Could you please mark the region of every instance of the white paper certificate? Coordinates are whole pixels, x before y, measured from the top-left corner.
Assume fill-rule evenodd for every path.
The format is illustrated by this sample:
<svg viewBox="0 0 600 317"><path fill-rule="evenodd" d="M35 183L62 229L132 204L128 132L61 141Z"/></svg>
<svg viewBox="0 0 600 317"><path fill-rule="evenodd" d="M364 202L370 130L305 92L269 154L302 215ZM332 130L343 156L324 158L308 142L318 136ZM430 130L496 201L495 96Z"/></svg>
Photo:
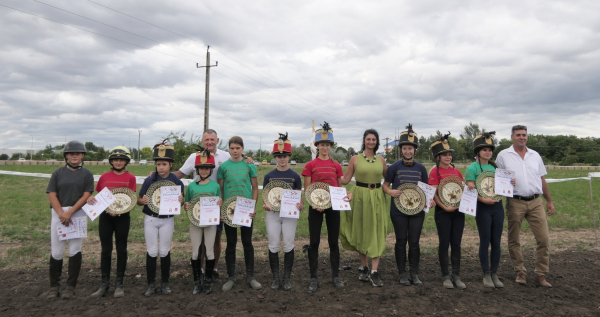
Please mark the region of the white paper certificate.
<svg viewBox="0 0 600 317"><path fill-rule="evenodd" d="M178 199L181 194L181 186L162 186L160 189L160 204L159 215L179 215L180 213L181 205Z"/></svg>
<svg viewBox="0 0 600 317"><path fill-rule="evenodd" d="M69 233L58 234L59 241L62 241L72 239L83 238L87 237L87 218L85 217L74 217L76 218L71 218L72 223L68 227L73 227L74 231Z"/></svg>
<svg viewBox="0 0 600 317"><path fill-rule="evenodd" d="M254 200L242 197L237 197L236 201L236 205L232 221L232 224L244 226L249 227L252 225L252 220L249 214L254 213L255 205L256 201Z"/></svg>
<svg viewBox="0 0 600 317"><path fill-rule="evenodd" d="M475 216L476 214L478 193L476 189L470 190L469 191L468 186L465 185L459 207L459 211L468 215Z"/></svg>
<svg viewBox="0 0 600 317"><path fill-rule="evenodd" d="M57 224L57 232L59 236L65 234L75 232L77 231L77 228L74 226L73 225L65 226L60 222L58 223Z"/></svg>
<svg viewBox="0 0 600 317"><path fill-rule="evenodd" d="M287 218L293 218L298 219L300 213L296 205L301 202L301 190L295 190L283 189L281 195L282 195L280 211L280 217Z"/></svg>
<svg viewBox="0 0 600 317"><path fill-rule="evenodd" d="M426 198L426 204L423 210L427 213L431 207L430 202L434 197L436 190L436 188L432 186L425 183L419 181L417 185L420 188L424 191Z"/></svg>
<svg viewBox="0 0 600 317"><path fill-rule="evenodd" d="M495 174L495 194L508 197L513 197L514 190L514 186L511 184L511 180L515 177L515 172L503 169L496 169Z"/></svg>
<svg viewBox="0 0 600 317"><path fill-rule="evenodd" d="M96 203L92 205L86 203L82 208L86 214L87 214L91 221L94 221L101 213L105 211L107 207L111 205L116 199L108 187L103 188L95 197Z"/></svg>
<svg viewBox="0 0 600 317"><path fill-rule="evenodd" d="M348 196L347 195L347 192L345 187L337 187L329 186L331 199L332 209L335 210L351 210L350 203L345 201L344 202L344 197Z"/></svg>
<svg viewBox="0 0 600 317"><path fill-rule="evenodd" d="M199 225L203 226L212 225L218 225L220 222L220 208L218 205L219 197L215 196L214 197L201 197L199 200L200 208Z"/></svg>

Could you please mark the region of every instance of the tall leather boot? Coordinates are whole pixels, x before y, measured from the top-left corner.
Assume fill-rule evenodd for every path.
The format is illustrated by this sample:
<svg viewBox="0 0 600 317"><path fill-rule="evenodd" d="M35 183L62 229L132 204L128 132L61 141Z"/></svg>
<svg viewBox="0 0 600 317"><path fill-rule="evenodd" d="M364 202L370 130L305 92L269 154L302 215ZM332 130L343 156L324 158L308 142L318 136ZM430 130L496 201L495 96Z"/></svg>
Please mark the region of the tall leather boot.
<svg viewBox="0 0 600 317"><path fill-rule="evenodd" d="M190 261L192 269L194 285L193 291L193 295L199 294L201 291L201 281L202 283L200 276L201 276L200 272L201 272L200 264L200 260L199 259L195 260L191 259Z"/></svg>
<svg viewBox="0 0 600 317"><path fill-rule="evenodd" d="M49 273L51 288L47 295L47 299L59 297L60 293L60 284L61 276L62 272L63 260L57 260L50 256L49 267Z"/></svg>
<svg viewBox="0 0 600 317"><path fill-rule="evenodd" d="M226 253L225 255L226 261L226 266L228 274L228 280L223 284L222 289L223 292L227 292L231 290L235 285L236 281L235 253L231 256Z"/></svg>
<svg viewBox="0 0 600 317"><path fill-rule="evenodd" d="M318 274L317 276L318 268L318 248L316 247L310 247L310 245L307 249L311 277L310 282L308 289L309 291L314 292L318 291Z"/></svg>
<svg viewBox="0 0 600 317"><path fill-rule="evenodd" d="M169 282L170 270L171 262L170 251L165 257L161 257L161 293L164 295L170 295L171 291L169 286Z"/></svg>
<svg viewBox="0 0 600 317"><path fill-rule="evenodd" d="M252 289L256 290L260 290L263 286L255 279L254 274L254 251L253 247L249 248L247 249L249 250L244 249L244 254L246 270L246 275L248 284L250 285Z"/></svg>
<svg viewBox="0 0 600 317"><path fill-rule="evenodd" d="M396 246L395 249L395 257L399 274L400 280L400 284L406 286L410 286L411 284L407 277L406 270L406 248L404 247Z"/></svg>
<svg viewBox="0 0 600 317"><path fill-rule="evenodd" d="M284 291L290 291L292 286L291 281L291 273L293 268L294 258L294 248L290 251L285 253L284 256L284 268L283 283L283 287Z"/></svg>
<svg viewBox="0 0 600 317"><path fill-rule="evenodd" d="M127 261L127 252L121 253L117 252L117 271L116 282L115 287L114 298L119 298L124 296L124 291L123 284Z"/></svg>
<svg viewBox="0 0 600 317"><path fill-rule="evenodd" d="M110 285L111 258L110 254L101 254L101 275L102 279L100 288L90 296L95 298L102 297L107 293Z"/></svg>
<svg viewBox="0 0 600 317"><path fill-rule="evenodd" d="M447 249L443 250L439 248L438 249L438 257L439 259L442 276L443 287L449 289L453 289L454 287L453 283L452 282L450 274L449 275L448 251Z"/></svg>
<svg viewBox="0 0 600 317"><path fill-rule="evenodd" d="M215 259L211 260L206 259L206 271L205 278L202 283L202 292L207 295L211 293L212 291L213 272L214 270L216 260Z"/></svg>
<svg viewBox="0 0 600 317"><path fill-rule="evenodd" d="M420 249L418 248L412 249L414 248L409 248L409 261L412 283L412 284L418 286L422 286L423 284L420 280L418 276L419 271L420 253Z"/></svg>
<svg viewBox="0 0 600 317"><path fill-rule="evenodd" d="M273 279L271 287L272 290L276 290L279 289L280 285L279 272L279 256L278 252L273 252L269 251L269 261L271 270L273 277Z"/></svg>
<svg viewBox="0 0 600 317"><path fill-rule="evenodd" d="M81 269L82 259L82 255L80 251L77 254L69 258L68 273L69 275L67 279L67 289L61 293L61 298L67 299L75 296L75 291L78 279Z"/></svg>
<svg viewBox="0 0 600 317"><path fill-rule="evenodd" d="M339 277L340 257L339 248L336 252L336 250L330 250L330 262L331 268L332 282L334 286L336 289L340 289L344 288L344 285Z"/></svg>
<svg viewBox="0 0 600 317"><path fill-rule="evenodd" d="M146 268L148 287L144 295L147 297L149 297L155 294L156 290L156 275L157 257L151 257L147 252L146 261Z"/></svg>
<svg viewBox="0 0 600 317"><path fill-rule="evenodd" d="M454 283L458 289L465 289L466 285L461 281L460 275L460 271L461 251L459 250L453 250L452 249L451 254L452 274Z"/></svg>

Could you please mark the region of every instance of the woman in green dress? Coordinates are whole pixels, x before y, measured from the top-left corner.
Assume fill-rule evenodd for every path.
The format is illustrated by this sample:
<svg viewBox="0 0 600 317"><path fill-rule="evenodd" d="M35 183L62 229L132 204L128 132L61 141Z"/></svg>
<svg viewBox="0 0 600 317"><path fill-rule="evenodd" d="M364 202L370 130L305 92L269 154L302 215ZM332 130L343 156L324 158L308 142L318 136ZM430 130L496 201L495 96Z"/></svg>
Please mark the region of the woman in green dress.
<svg viewBox="0 0 600 317"><path fill-rule="evenodd" d="M340 238L343 247L347 250L359 252L361 262L359 280L364 281L370 281L373 286L379 287L383 286L378 271L379 260L386 247L387 205L385 195L381 187L381 182L387 171L387 166L383 157L375 155L380 145L378 132L373 129L367 129L363 136L362 153L351 158L346 172L341 182L342 186L348 184L354 175L357 185L350 190L354 197L350 203L352 210L340 212L341 221ZM369 257L371 261L371 270L369 270L368 263Z"/></svg>

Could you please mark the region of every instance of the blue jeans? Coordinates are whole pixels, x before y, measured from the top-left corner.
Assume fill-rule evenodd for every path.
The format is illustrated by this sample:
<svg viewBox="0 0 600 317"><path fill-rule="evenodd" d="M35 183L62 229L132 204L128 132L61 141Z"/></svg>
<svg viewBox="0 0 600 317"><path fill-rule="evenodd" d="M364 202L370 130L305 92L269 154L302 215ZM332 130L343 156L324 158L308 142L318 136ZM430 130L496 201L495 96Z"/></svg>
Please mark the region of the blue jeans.
<svg viewBox="0 0 600 317"><path fill-rule="evenodd" d="M480 240L479 255L481 265L483 272L497 272L501 254L501 249L500 245L503 228L504 218L504 211L501 201L492 205L488 205L484 203L478 202L477 205L476 221L479 233ZM491 254L488 258L488 248L491 243ZM491 257L490 261L487 260Z"/></svg>

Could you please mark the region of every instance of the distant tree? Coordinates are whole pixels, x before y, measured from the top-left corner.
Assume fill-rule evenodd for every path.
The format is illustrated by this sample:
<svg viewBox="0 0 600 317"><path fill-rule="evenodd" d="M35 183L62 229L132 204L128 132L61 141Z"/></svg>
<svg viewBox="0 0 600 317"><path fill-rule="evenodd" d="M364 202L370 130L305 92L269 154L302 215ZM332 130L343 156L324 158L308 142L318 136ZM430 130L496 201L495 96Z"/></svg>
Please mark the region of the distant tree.
<svg viewBox="0 0 600 317"><path fill-rule="evenodd" d="M144 147L140 150L141 158L141 159L152 160L152 157L153 151L151 147ZM136 158L137 160L137 155Z"/></svg>
<svg viewBox="0 0 600 317"><path fill-rule="evenodd" d="M97 152L98 148L98 146L97 146L92 142L85 142L85 146L87 151Z"/></svg>
<svg viewBox="0 0 600 317"><path fill-rule="evenodd" d="M351 157L358 154L354 149L353 147L349 147L347 151L348 151L348 156Z"/></svg>
<svg viewBox="0 0 600 317"><path fill-rule="evenodd" d="M23 154L21 153L13 153L10 159L13 160L17 160L22 157L23 157Z"/></svg>
<svg viewBox="0 0 600 317"><path fill-rule="evenodd" d="M8 160L9 158L10 157L6 154L1 154L0 156L0 160Z"/></svg>

